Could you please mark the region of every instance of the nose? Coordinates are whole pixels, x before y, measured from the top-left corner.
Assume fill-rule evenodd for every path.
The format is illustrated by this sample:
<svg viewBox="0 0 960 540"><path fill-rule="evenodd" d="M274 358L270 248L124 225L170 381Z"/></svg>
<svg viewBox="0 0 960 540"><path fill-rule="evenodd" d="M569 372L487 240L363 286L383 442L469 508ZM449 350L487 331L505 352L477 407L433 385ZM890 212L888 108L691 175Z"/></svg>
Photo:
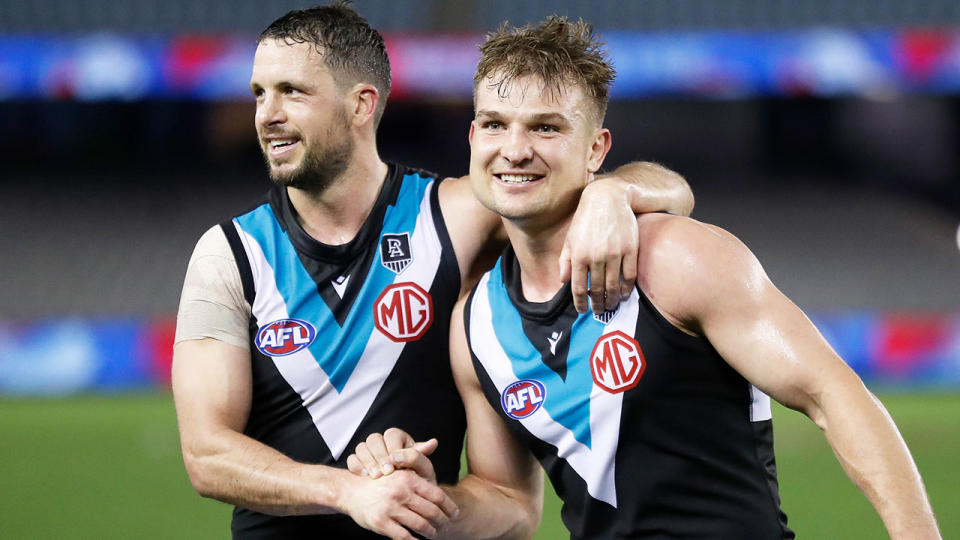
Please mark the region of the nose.
<svg viewBox="0 0 960 540"><path fill-rule="evenodd" d="M519 163L533 158L533 152L531 142L525 130L521 129L512 129L508 134L500 150L500 155L512 163Z"/></svg>
<svg viewBox="0 0 960 540"><path fill-rule="evenodd" d="M257 126L265 126L283 123L287 120L281 99L273 93L267 92L257 104L255 118Z"/></svg>

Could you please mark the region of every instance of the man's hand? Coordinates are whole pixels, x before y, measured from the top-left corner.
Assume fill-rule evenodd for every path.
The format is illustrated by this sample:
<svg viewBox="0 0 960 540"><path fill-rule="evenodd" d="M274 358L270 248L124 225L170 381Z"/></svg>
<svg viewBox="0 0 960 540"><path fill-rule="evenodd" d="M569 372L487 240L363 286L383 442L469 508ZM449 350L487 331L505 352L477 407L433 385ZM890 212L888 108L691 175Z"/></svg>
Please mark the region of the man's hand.
<svg viewBox="0 0 960 540"><path fill-rule="evenodd" d="M565 239L560 258L561 279L571 281L574 304L578 312L585 313L588 309L587 295L589 295L593 312L598 314L615 309L622 297L629 295L636 282L639 244L636 217L627 197L627 193L620 181L606 177L590 183L584 190Z"/></svg>
<svg viewBox="0 0 960 540"><path fill-rule="evenodd" d="M598 175L584 190L565 240L560 260L561 279L570 280L575 306L578 312L584 313L588 310L587 297L589 293L594 313L615 309L622 297L629 295L635 284L637 274L638 244L636 216L643 213L664 211L677 215L688 216L693 209L694 197L685 179L675 172L655 163L647 162L632 162L619 167L610 174Z"/></svg>
<svg viewBox="0 0 960 540"><path fill-rule="evenodd" d="M358 513L348 512L359 525L394 538L412 538L403 526L431 539L459 513L457 506L443 490L437 486L435 472L428 456L439 446L436 439L418 443L407 433L397 428L390 428L384 434L374 433L356 447L355 452L347 458L348 469L357 476L369 477L362 480L368 486L373 486L372 490L357 490L351 506L358 509ZM371 481L380 478L376 483Z"/></svg>
<svg viewBox="0 0 960 540"><path fill-rule="evenodd" d="M424 442L415 442L409 434L397 428L390 428L384 434L374 433L369 436L366 441L357 445L355 452L347 458L348 470L359 476L368 476L375 479L392 473L396 469L409 469L430 482L436 483L435 471L428 457L438 446L438 442L435 438Z"/></svg>
<svg viewBox="0 0 960 540"><path fill-rule="evenodd" d="M459 514L457 506L443 490L435 484L411 471L399 471L379 480L355 477L355 481L344 489L340 506L358 525L396 540L413 540L412 531L427 538L433 538Z"/></svg>

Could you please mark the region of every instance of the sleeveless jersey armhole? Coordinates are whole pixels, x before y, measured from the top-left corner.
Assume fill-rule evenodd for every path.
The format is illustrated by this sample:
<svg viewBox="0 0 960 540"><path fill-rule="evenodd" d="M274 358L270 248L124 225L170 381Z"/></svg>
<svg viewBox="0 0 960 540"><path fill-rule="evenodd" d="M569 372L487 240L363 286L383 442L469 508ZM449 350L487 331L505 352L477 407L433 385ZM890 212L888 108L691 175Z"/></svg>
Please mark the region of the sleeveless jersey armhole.
<svg viewBox="0 0 960 540"><path fill-rule="evenodd" d="M219 224L224 233L236 260L246 301L252 306L255 298L255 291L251 267L237 229L232 220Z"/></svg>
<svg viewBox="0 0 960 540"><path fill-rule="evenodd" d="M457 260L452 241L444 220L439 201L439 190L441 183L445 180L436 176L429 195L431 209L436 230L442 248L443 258L440 268L445 269L449 268L450 270L444 278L452 281L456 286L455 290L459 291L461 287L461 281L459 264Z"/></svg>

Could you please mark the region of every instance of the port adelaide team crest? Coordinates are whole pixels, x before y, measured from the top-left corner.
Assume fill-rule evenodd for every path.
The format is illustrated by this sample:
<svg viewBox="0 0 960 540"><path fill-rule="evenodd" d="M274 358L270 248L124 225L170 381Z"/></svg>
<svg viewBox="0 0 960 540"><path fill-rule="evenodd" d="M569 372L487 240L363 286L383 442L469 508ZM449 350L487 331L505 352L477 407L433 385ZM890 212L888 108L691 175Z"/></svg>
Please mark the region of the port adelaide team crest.
<svg viewBox="0 0 960 540"><path fill-rule="evenodd" d="M401 234L384 234L381 239L380 248L381 261L382 265L397 274L402 273L412 261L412 255L410 247L409 233L403 233Z"/></svg>

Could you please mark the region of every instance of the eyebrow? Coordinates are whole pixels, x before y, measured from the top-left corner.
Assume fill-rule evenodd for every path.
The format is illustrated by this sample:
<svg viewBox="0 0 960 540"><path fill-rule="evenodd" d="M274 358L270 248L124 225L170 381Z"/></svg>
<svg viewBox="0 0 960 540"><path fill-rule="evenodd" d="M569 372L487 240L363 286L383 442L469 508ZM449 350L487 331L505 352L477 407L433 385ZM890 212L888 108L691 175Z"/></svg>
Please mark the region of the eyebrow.
<svg viewBox="0 0 960 540"><path fill-rule="evenodd" d="M567 117L561 114L557 113L539 113L532 116L533 123L552 123L569 124Z"/></svg>
<svg viewBox="0 0 960 540"><path fill-rule="evenodd" d="M475 115L477 118L482 117L496 118L500 118L501 115L497 111L483 110L478 110Z"/></svg>
<svg viewBox="0 0 960 540"><path fill-rule="evenodd" d="M287 87L300 88L304 88L305 85L295 83L290 80L285 79L283 80L277 81L271 84L262 85L258 82L251 81L249 84L251 91L259 88L263 89L270 88L283 88Z"/></svg>
<svg viewBox="0 0 960 540"><path fill-rule="evenodd" d="M559 113L552 112L550 113L537 113L528 118L531 123L553 123L568 124L570 123L566 116ZM503 117L499 112L491 110L478 110L476 113L476 118L484 118L499 119Z"/></svg>

